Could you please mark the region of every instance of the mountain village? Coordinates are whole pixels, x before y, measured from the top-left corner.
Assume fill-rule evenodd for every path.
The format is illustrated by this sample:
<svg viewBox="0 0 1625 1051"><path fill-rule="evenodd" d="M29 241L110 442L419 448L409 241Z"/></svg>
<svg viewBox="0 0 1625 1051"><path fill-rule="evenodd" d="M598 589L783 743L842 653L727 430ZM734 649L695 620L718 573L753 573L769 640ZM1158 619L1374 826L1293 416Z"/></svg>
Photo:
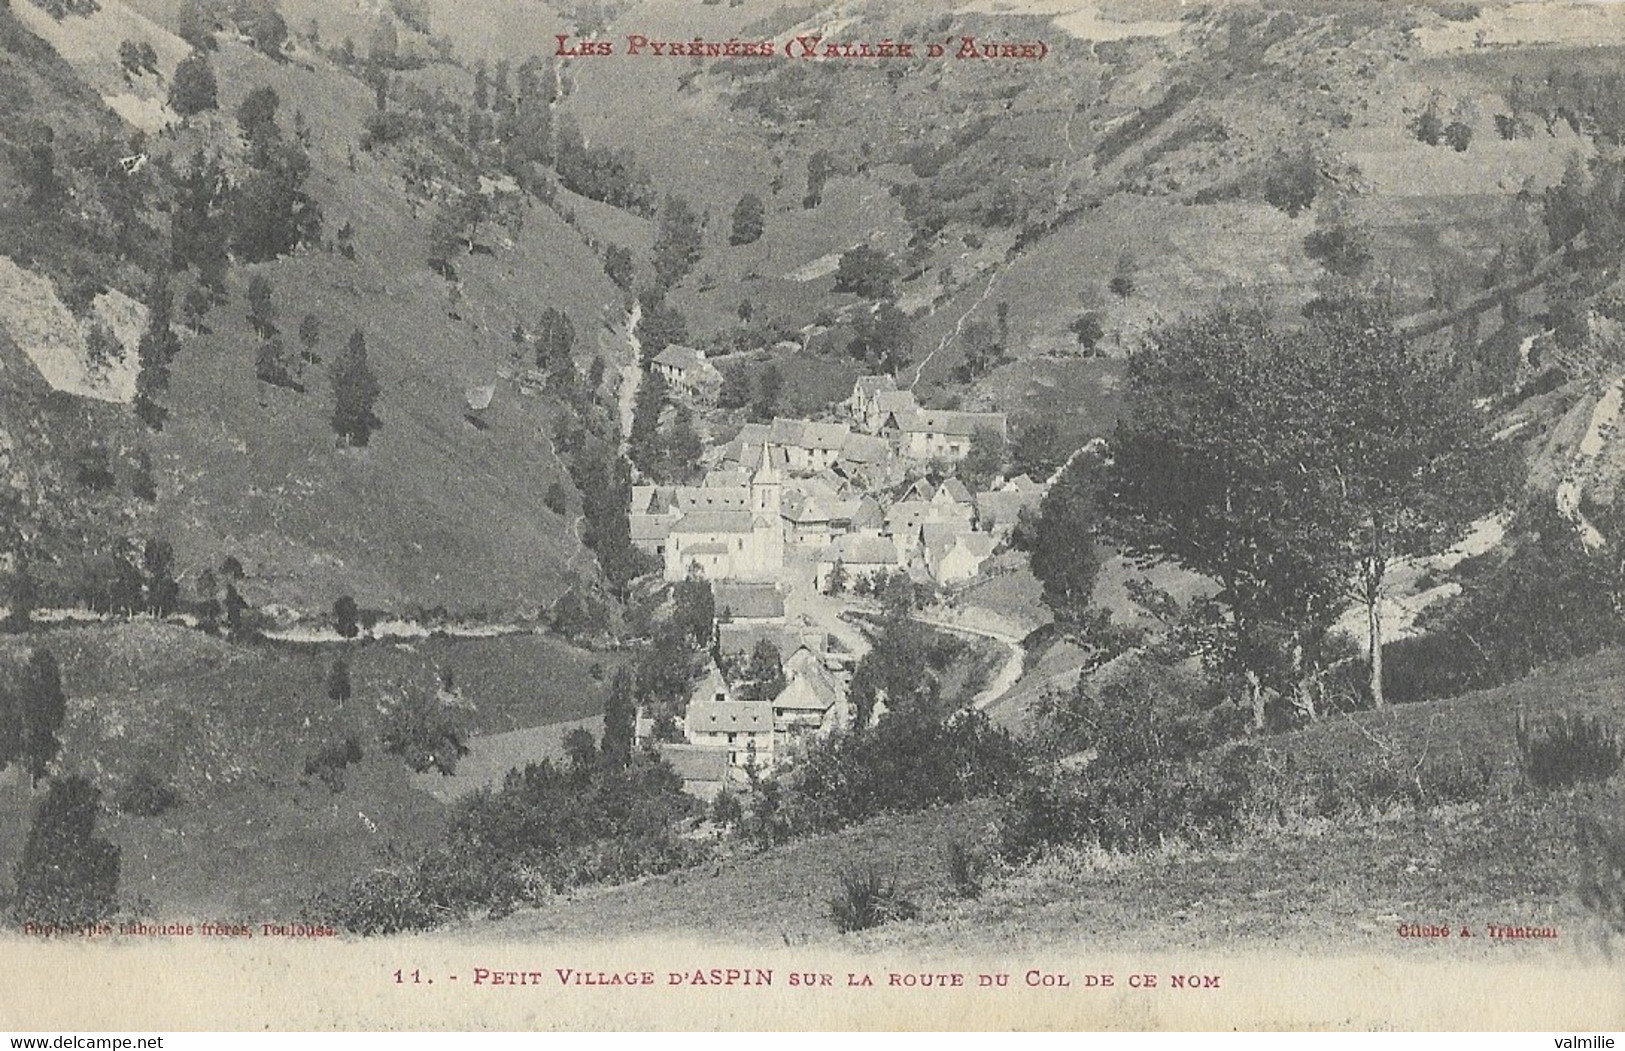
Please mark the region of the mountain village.
<svg viewBox="0 0 1625 1051"><path fill-rule="evenodd" d="M776 417L769 423L746 423L732 440L707 450L704 475L696 486L633 486L629 518L634 544L659 560L668 583L698 577L711 583L717 608L719 656L692 693L678 729L687 741L658 743L659 751L684 779L685 789L704 798L770 770L803 739L847 728L853 717L845 695L862 637L840 626L841 596L903 573L915 584L949 593L984 574L1025 508L1036 507L1048 486L1025 475L994 478L986 490L974 493L955 473L976 439L1006 441L1006 414L926 409L890 375L859 376L840 417L820 421ZM764 639L784 657L785 688L771 700L741 700L723 669L730 657L745 657ZM698 350L673 345L652 361L676 397L704 405L715 386L717 371ZM639 718L637 741L654 743L654 719Z"/></svg>

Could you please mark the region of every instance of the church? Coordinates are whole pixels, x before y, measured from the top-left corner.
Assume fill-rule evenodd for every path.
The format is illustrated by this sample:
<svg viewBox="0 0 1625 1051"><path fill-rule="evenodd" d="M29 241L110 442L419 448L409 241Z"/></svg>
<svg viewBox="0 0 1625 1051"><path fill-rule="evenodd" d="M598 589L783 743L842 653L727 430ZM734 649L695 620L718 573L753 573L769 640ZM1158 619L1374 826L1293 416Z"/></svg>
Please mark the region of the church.
<svg viewBox="0 0 1625 1051"><path fill-rule="evenodd" d="M684 580L695 570L707 580L772 581L780 574L784 561L781 509L784 474L766 446L759 461L743 485L738 484L739 472L713 472L700 487L680 487L672 492L668 506L674 512L660 549L664 564L664 578L668 581Z"/></svg>

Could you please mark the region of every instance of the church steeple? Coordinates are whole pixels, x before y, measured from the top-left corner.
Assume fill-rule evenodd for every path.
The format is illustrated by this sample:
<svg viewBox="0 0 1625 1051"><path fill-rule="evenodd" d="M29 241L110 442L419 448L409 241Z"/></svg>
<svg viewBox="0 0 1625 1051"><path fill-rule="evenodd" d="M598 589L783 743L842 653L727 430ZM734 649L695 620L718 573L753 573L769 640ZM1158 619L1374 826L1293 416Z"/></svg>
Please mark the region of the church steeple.
<svg viewBox="0 0 1625 1051"><path fill-rule="evenodd" d="M776 521L780 513L782 492L782 477L773 462L770 444L763 442L761 462L751 479L750 486L752 509L754 513L767 515Z"/></svg>

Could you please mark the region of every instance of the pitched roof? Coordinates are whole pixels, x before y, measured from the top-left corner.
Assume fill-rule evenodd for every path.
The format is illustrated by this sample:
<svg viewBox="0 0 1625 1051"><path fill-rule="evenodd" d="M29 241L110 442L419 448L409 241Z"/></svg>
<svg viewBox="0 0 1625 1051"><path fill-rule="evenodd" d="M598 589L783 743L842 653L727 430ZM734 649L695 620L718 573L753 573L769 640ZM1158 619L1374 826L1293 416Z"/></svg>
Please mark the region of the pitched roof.
<svg viewBox="0 0 1625 1051"><path fill-rule="evenodd" d="M850 427L844 423L828 423L808 422L803 425L798 445L809 450L828 451L841 450L850 431Z"/></svg>
<svg viewBox="0 0 1625 1051"><path fill-rule="evenodd" d="M748 510L697 510L686 513L674 523L668 534L747 533L753 529L752 516Z"/></svg>
<svg viewBox="0 0 1625 1051"><path fill-rule="evenodd" d="M719 615L726 610L733 618L748 619L767 619L782 618L785 614L785 599L773 585L730 582L717 582L712 585L715 607Z"/></svg>
<svg viewBox="0 0 1625 1051"><path fill-rule="evenodd" d="M982 559L990 557L997 545L997 540L989 534L978 532L965 533L959 536L959 545L962 549L975 556Z"/></svg>
<svg viewBox="0 0 1625 1051"><path fill-rule="evenodd" d="M697 349L678 344L670 344L653 359L655 363L685 371L715 372L715 367L710 364Z"/></svg>
<svg viewBox="0 0 1625 1051"><path fill-rule="evenodd" d="M775 418L770 425L767 441L777 445L796 446L800 444L806 421L797 419Z"/></svg>
<svg viewBox="0 0 1625 1051"><path fill-rule="evenodd" d="M709 665L704 676L691 690L689 694L691 705L695 703L716 703L724 701L732 697L728 683L717 664L713 661Z"/></svg>
<svg viewBox="0 0 1625 1051"><path fill-rule="evenodd" d="M782 517L796 524L801 524L832 521L832 515L828 504L811 494L797 492L790 495L783 503Z"/></svg>
<svg viewBox="0 0 1625 1051"><path fill-rule="evenodd" d="M786 652L794 646L796 637L781 625L742 624L738 622L729 622L719 625L719 646L724 653L750 653L757 643L764 640L772 642L781 652Z"/></svg>
<svg viewBox="0 0 1625 1051"><path fill-rule="evenodd" d="M955 547L961 534L967 528L957 523L949 522L925 522L920 525L920 536L924 545L927 559L933 565Z"/></svg>
<svg viewBox="0 0 1625 1051"><path fill-rule="evenodd" d="M964 483L956 477L948 477L939 488L936 495L950 499L956 503L968 504L973 503L973 498L971 493Z"/></svg>
<svg viewBox="0 0 1625 1051"><path fill-rule="evenodd" d="M985 528L989 526L1006 527L1014 526L1023 507L1036 505L1041 500L1037 492L1026 492L1002 490L977 493L975 499L977 515Z"/></svg>
<svg viewBox="0 0 1625 1051"><path fill-rule="evenodd" d="M774 712L826 712L841 699L841 689L830 674L819 665L804 665L788 675L786 687L771 702Z"/></svg>
<svg viewBox="0 0 1625 1051"><path fill-rule="evenodd" d="M718 469L707 472L702 481L702 488L713 489L747 489L749 484L749 473L742 469Z"/></svg>
<svg viewBox="0 0 1625 1051"><path fill-rule="evenodd" d="M860 376L854 384L854 395L872 396L881 392L896 391L896 381L894 375L885 375Z"/></svg>
<svg viewBox="0 0 1625 1051"><path fill-rule="evenodd" d="M846 566L897 566L899 562L896 545L889 538L857 534L851 534L840 537L820 551L819 562L831 562L839 561Z"/></svg>
<svg viewBox="0 0 1625 1051"><path fill-rule="evenodd" d="M955 503L939 504L917 500L906 500L893 505L885 511L885 529L894 535L910 532L925 523L949 523L961 528L967 528L974 513L969 506Z"/></svg>
<svg viewBox="0 0 1625 1051"><path fill-rule="evenodd" d="M655 541L665 539L668 535L675 520L668 515L629 514L630 537L634 541Z"/></svg>
<svg viewBox="0 0 1625 1051"><path fill-rule="evenodd" d="M729 773L729 758L727 749L719 747L664 743L658 746L659 756L685 781L725 781Z"/></svg>
<svg viewBox="0 0 1625 1051"><path fill-rule="evenodd" d="M1004 413L979 413L938 410L922 410L915 412L900 413L897 418L900 428L906 433L931 433L970 438L979 429L990 429L1002 436L1006 433L1006 418Z"/></svg>
<svg viewBox="0 0 1625 1051"><path fill-rule="evenodd" d="M1003 491L1027 493L1042 493L1045 487L1044 483L1034 480L1027 474L1023 473L1006 481L1002 487Z"/></svg>
<svg viewBox="0 0 1625 1051"><path fill-rule="evenodd" d="M689 703L685 723L688 733L771 732L774 726L771 702L718 702L704 701Z"/></svg>
<svg viewBox="0 0 1625 1051"><path fill-rule="evenodd" d="M675 487L671 492L672 504L684 512L717 511L737 511L749 509L751 502L749 489L747 485L729 488L698 486Z"/></svg>
<svg viewBox="0 0 1625 1051"><path fill-rule="evenodd" d="M896 413L918 411L918 404L914 394L911 390L894 390L878 393L874 399L874 403L876 410L882 413Z"/></svg>
<svg viewBox="0 0 1625 1051"><path fill-rule="evenodd" d="M841 449L841 460L858 464L882 464L891 457L891 445L882 437L851 433L846 438Z"/></svg>
<svg viewBox="0 0 1625 1051"><path fill-rule="evenodd" d="M645 512L649 509L651 501L658 491L657 487L635 485L631 487L630 513L635 514Z"/></svg>

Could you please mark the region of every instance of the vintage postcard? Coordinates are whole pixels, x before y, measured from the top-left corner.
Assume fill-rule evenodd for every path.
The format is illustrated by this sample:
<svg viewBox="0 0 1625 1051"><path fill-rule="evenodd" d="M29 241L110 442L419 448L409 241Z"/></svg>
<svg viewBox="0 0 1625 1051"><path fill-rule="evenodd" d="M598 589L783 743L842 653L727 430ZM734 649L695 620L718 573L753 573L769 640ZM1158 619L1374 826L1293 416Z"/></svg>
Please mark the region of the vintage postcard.
<svg viewBox="0 0 1625 1051"><path fill-rule="evenodd" d="M0 7L0 1027L11 1032L246 1030L1546 1030L1599 1049L1625 1020L1625 15L1614 3L1334 0L9 0Z"/></svg>

